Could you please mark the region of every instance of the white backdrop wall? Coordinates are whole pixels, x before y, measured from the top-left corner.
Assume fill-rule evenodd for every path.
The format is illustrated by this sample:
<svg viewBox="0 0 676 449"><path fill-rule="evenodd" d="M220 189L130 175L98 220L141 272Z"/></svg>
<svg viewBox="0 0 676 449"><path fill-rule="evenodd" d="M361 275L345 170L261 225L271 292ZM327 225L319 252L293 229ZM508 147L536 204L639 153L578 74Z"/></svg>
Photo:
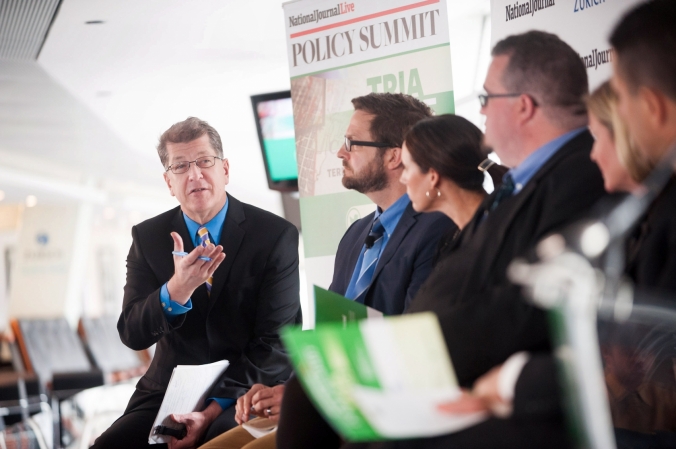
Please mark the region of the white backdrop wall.
<svg viewBox="0 0 676 449"><path fill-rule="evenodd" d="M491 47L498 41L509 35L521 33L531 30L541 30L556 34L576 50L586 66L591 91L604 81L610 78L612 71L612 53L608 37L614 25L630 7L642 2L642 0L533 0L527 1L491 0L492 31Z"/></svg>

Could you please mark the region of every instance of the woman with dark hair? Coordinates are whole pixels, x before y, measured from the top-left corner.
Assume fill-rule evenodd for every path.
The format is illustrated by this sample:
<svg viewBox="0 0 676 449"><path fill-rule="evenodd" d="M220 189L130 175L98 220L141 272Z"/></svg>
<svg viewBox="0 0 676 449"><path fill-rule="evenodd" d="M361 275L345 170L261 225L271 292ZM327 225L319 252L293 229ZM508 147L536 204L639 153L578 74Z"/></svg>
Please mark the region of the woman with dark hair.
<svg viewBox="0 0 676 449"><path fill-rule="evenodd" d="M484 189L484 173L480 167L485 158L482 146L483 134L475 125L460 116L445 114L420 121L408 132L402 147L402 159L404 170L400 181L407 186L407 192L415 210L421 212L439 211L450 217L461 230L471 220L487 193ZM499 184L507 168L491 163L488 169L495 185Z"/></svg>
<svg viewBox="0 0 676 449"><path fill-rule="evenodd" d="M451 218L458 228L453 234L441 239L437 254L437 260L453 248L450 244L470 221L487 194L484 188L484 172L489 173L496 189L502 182L502 176L507 172L507 168L485 158L485 151L482 147L483 133L472 123L460 116L446 114L419 121L408 133L402 147L402 161L404 168L400 181L407 186L407 193L415 210L421 212L439 211Z"/></svg>

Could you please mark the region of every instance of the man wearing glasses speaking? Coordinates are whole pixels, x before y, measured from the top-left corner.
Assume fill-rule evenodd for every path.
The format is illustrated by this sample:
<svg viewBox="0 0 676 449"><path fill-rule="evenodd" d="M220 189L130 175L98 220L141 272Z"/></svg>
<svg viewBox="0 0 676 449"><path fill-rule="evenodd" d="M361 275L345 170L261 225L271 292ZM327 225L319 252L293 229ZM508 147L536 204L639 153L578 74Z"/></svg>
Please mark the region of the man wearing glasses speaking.
<svg viewBox="0 0 676 449"><path fill-rule="evenodd" d="M270 213L239 201L224 191L229 179L229 162L223 156L222 143L217 131L204 121L191 117L170 127L160 138L158 153L165 170L164 177L170 192L181 203L179 207L134 226L132 230L133 241L127 260L127 280L124 292L123 310L118 323L121 340L132 349L141 350L157 344L154 359L145 376L140 380L124 414L95 443L94 448L147 447L149 434L175 366L204 364L227 359L231 364L208 394L202 411L173 418L186 425L187 435L181 440L171 439L170 448L194 447L234 426L234 402L255 383L274 385L287 381L291 370L279 337L281 326L300 322L298 258L298 231L292 224Z"/></svg>

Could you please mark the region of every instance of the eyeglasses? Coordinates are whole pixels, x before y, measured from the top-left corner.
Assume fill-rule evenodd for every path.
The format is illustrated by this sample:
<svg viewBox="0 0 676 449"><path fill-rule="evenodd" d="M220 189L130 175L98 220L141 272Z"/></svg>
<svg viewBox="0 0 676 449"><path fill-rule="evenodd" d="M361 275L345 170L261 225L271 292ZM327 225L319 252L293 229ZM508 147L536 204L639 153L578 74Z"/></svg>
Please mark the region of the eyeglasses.
<svg viewBox="0 0 676 449"><path fill-rule="evenodd" d="M165 171L166 173L170 170L175 174L181 174L187 172L190 168L190 164L194 163L198 168L203 169L209 168L215 165L215 159L223 160L223 158L215 156L205 156L197 159L193 161L184 161L178 162L169 166Z"/></svg>
<svg viewBox="0 0 676 449"><path fill-rule="evenodd" d="M501 98L514 97L518 97L522 95L527 95L532 101L534 106L538 106L537 102L532 96L528 94L518 93L505 93L503 94L482 94L478 95L478 98L482 107L486 107L490 98Z"/></svg>
<svg viewBox="0 0 676 449"><path fill-rule="evenodd" d="M345 147L347 152L351 152L352 145L361 146L367 146L381 148L390 148L395 146L388 143L363 141L351 140L345 136Z"/></svg>

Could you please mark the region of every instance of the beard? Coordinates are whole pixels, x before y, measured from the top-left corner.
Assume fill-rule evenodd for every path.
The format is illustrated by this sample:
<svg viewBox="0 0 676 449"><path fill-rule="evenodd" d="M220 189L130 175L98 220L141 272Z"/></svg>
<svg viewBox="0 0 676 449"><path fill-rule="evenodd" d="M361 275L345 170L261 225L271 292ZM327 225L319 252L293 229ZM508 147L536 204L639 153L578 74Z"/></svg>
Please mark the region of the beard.
<svg viewBox="0 0 676 449"><path fill-rule="evenodd" d="M382 157L376 157L359 173L354 173L349 177L344 170L342 181L343 187L365 194L371 192L383 190L388 186L388 179L384 164ZM344 161L344 166L347 167L347 165Z"/></svg>

